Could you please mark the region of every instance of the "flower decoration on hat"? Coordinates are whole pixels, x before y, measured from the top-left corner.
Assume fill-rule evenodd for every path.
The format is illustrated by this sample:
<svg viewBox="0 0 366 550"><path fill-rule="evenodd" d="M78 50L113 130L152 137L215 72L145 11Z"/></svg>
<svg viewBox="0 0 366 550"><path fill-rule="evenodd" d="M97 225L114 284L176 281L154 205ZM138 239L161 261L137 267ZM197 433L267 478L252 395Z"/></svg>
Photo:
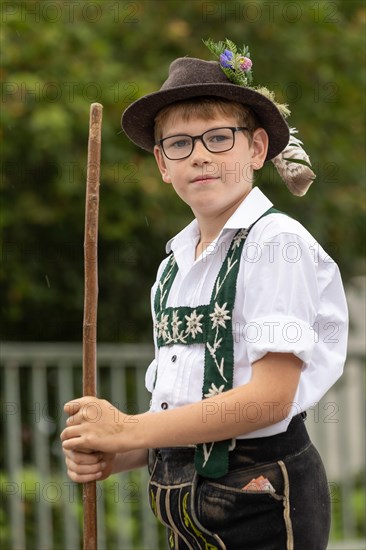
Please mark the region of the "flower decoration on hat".
<svg viewBox="0 0 366 550"><path fill-rule="evenodd" d="M221 68L231 82L238 85L243 85L245 86L251 83L252 79L252 72L251 74L252 63L249 50L244 44L241 52L233 42L228 39L223 42L214 43L211 38L203 42L213 54L219 58Z"/></svg>
<svg viewBox="0 0 366 550"><path fill-rule="evenodd" d="M242 51L238 51L237 46L229 39L215 43L212 39L207 39L202 41L214 55L219 59L219 63L221 68L231 83L249 88L264 96L273 103L284 118L287 118L291 113L287 105L276 101L274 92L263 86L249 86L253 81L252 68L253 64L250 58L249 48L243 44ZM305 194L312 182L316 177L311 168L311 163L308 155L302 147L302 142L293 135L297 133L296 128L290 128L290 138L288 144L283 151L272 160L273 164L281 177L291 192L295 195L301 196Z"/></svg>
<svg viewBox="0 0 366 550"><path fill-rule="evenodd" d="M275 99L275 93L263 86L249 86L253 81L252 69L253 63L251 59L248 46L243 45L242 51L238 53L238 48L231 40L227 39L223 42L222 41L215 43L212 39L202 40L206 47L220 60L220 66L230 82L237 85L247 87L252 89L269 99L277 108L285 119L291 114L287 104L278 103Z"/></svg>

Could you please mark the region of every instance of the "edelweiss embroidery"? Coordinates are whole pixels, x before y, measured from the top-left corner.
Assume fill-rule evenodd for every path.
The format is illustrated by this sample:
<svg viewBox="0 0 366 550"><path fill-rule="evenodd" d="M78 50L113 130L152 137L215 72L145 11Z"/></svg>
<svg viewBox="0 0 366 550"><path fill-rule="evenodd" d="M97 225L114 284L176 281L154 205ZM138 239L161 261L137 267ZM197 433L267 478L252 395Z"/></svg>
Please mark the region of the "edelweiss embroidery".
<svg viewBox="0 0 366 550"><path fill-rule="evenodd" d="M214 313L210 313L210 317L212 321L212 328L214 329L218 327L219 325L225 328L226 328L226 324L225 321L230 319L232 318L228 315L227 315L230 311L225 309L227 305L227 303L223 304L224 305L220 307L216 301L215 306Z"/></svg>
<svg viewBox="0 0 366 550"><path fill-rule="evenodd" d="M157 332L158 338L162 337L165 340L167 338L168 324L168 317L169 316L162 314L160 321L156 321L155 323L155 327Z"/></svg>
<svg viewBox="0 0 366 550"><path fill-rule="evenodd" d="M197 313L195 309L189 316L185 315L185 320L186 318L187 324L186 333L191 335L194 340L196 336L199 333L203 334L202 333L202 325L201 320L204 316L203 314L197 315Z"/></svg>

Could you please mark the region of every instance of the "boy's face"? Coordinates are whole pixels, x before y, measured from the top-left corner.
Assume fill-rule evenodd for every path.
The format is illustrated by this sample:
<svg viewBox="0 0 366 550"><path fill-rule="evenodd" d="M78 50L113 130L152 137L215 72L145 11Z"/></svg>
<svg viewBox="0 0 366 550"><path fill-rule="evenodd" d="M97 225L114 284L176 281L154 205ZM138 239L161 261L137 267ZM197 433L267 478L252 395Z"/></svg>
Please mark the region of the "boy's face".
<svg viewBox="0 0 366 550"><path fill-rule="evenodd" d="M235 132L235 145L230 151L216 153L208 151L198 138L195 142L193 152L189 157L179 160L169 160L159 146L155 146L154 152L156 160L164 182L172 184L176 192L184 202L188 204L197 218L224 216L228 218L251 190L253 179L253 170L261 168L267 155L268 139L266 132L261 128L254 131L252 144L250 146L246 133L242 131ZM162 138L180 134L196 136L214 128L235 127L240 126L235 118L218 113L215 117L208 120L193 118L187 121L183 120L181 116L173 113L168 117L163 127Z"/></svg>

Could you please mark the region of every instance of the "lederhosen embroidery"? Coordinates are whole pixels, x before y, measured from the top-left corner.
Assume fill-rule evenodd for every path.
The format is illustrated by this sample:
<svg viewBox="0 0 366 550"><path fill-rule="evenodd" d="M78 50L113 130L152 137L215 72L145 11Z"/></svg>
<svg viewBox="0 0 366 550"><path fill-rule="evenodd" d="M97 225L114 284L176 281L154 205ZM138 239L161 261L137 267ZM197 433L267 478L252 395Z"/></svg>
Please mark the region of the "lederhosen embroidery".
<svg viewBox="0 0 366 550"><path fill-rule="evenodd" d="M207 530L199 522L193 509L195 500L193 484L192 482L181 483L177 485L163 485L154 481L150 481L149 488L149 497L150 505L155 515L160 522L168 528L168 540L169 548L179 548L179 543L184 543L185 547L195 550L225 550L225 545L217 535Z"/></svg>
<svg viewBox="0 0 366 550"><path fill-rule="evenodd" d="M155 328L158 347L176 344L190 345L197 344L205 344L204 375L202 394L203 399L212 397L233 388L234 354L232 315L235 301L237 277L244 244L253 224L247 229L241 229L235 234L215 282L211 296L210 303L193 308L188 306L166 307L167 300L178 269L173 253L170 256L166 267L159 281L154 303L155 315ZM228 454L231 440L198 444L195 455L195 467L197 472L205 477L216 478L226 474L228 470ZM279 211L271 207L263 216Z"/></svg>

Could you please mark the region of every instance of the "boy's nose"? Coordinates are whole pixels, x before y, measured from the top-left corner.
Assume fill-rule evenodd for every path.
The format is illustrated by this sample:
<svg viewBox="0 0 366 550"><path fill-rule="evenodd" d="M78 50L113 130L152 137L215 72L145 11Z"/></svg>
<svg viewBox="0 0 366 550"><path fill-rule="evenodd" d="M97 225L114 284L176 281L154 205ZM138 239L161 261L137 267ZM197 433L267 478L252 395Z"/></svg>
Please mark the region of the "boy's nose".
<svg viewBox="0 0 366 550"><path fill-rule="evenodd" d="M211 154L208 150L204 145L202 140L200 137L196 137L194 141L193 148L191 155L192 162L196 163L197 162L210 162L211 158Z"/></svg>

